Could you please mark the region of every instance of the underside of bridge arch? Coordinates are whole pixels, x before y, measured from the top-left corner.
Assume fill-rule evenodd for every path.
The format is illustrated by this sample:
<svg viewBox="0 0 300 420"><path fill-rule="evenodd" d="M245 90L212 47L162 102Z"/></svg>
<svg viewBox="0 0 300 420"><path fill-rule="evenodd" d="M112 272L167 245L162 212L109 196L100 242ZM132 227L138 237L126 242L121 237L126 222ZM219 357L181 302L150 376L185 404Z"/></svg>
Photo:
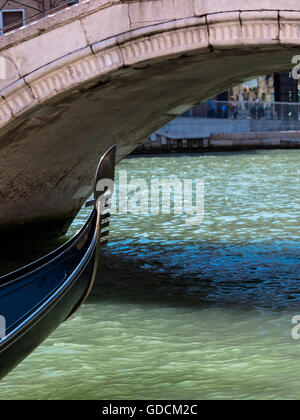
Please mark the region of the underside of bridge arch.
<svg viewBox="0 0 300 420"><path fill-rule="evenodd" d="M113 7L133 7L132 2L111 2L103 9L104 2L99 0L99 8L95 11L85 4L72 11L59 12L56 24L52 17L23 30L22 40L18 31L6 37L0 49L9 64L9 82L1 82L0 117L0 169L1 173L0 194L0 235L53 235L63 234L90 193L95 169L102 153L112 144L117 144L117 157L120 161L148 136L181 113L208 98L254 76L290 69L292 57L300 52L300 36L293 12L268 11L246 12L234 11L209 15L184 17L127 30L104 39L91 39L94 35L85 28L83 15L89 20L89 28L101 21L103 14L118 15ZM78 48L65 53L56 43L58 53L53 53L53 32L58 31L69 43L68 34L78 22L84 33L83 43L78 32L74 33ZM38 44L41 49L48 39L50 51L33 52L28 60L29 51L34 51ZM165 11L157 10L158 16Z"/></svg>

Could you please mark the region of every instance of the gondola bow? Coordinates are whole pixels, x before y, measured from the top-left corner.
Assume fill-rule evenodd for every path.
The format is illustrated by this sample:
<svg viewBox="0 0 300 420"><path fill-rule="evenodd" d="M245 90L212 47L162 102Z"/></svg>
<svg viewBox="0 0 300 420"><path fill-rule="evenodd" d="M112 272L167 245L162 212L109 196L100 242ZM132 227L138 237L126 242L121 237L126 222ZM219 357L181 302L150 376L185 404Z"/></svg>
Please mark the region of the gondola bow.
<svg viewBox="0 0 300 420"><path fill-rule="evenodd" d="M113 145L102 157L98 166L94 186L94 192L93 209L88 220L81 230L63 246L34 262L5 276L0 278L0 379L6 375L25 358L64 321L70 317L84 303L92 288L96 274L99 255L99 247L107 241L110 215L110 202L113 191L116 149Z"/></svg>

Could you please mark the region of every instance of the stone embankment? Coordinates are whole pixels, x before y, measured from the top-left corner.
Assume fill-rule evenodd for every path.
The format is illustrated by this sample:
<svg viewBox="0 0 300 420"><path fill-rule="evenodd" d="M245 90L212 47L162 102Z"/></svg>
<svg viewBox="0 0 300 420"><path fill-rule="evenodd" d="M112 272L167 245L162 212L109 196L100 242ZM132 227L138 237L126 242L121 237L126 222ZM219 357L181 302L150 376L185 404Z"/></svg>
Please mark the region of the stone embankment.
<svg viewBox="0 0 300 420"><path fill-rule="evenodd" d="M282 131L281 132L239 133L222 133L212 134L206 138L175 138L164 136L157 134L154 139L149 138L135 149L132 154L150 154L173 153L196 153L220 151L232 151L258 149L300 148L300 131L290 131L286 132Z"/></svg>

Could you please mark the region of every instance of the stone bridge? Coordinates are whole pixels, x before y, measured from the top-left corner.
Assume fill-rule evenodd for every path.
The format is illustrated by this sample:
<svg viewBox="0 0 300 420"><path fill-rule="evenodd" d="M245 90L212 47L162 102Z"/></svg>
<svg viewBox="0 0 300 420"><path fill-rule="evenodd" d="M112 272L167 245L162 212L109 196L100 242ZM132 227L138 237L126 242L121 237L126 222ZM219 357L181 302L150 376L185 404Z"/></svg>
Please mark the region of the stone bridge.
<svg viewBox="0 0 300 420"><path fill-rule="evenodd" d="M1 63L5 61L6 69L2 71L0 107L0 235L19 233L56 234L64 233L84 201L89 195L96 165L103 151L115 142L118 146L118 160L122 159L150 134L201 101L254 76L290 69L293 55L300 54L300 2L296 0L92 0L68 8L1 37L0 42Z"/></svg>

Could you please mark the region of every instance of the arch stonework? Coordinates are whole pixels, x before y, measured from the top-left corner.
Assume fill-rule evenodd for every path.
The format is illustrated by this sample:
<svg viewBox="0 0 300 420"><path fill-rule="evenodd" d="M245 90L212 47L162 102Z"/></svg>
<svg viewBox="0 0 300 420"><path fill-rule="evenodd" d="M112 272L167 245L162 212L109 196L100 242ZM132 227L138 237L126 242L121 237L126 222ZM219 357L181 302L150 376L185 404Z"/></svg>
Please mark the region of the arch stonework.
<svg viewBox="0 0 300 420"><path fill-rule="evenodd" d="M54 233L63 233L89 194L92 177L101 153L114 142L118 145L118 160L122 159L151 133L181 113L222 90L257 75L290 69L292 57L300 52L300 5L297 0L269 1L216 0L213 6L209 0L163 0L123 1L92 0L66 9L0 38L0 55L7 60L7 78L0 80L0 169L1 173L0 194L0 232L31 231Z"/></svg>

